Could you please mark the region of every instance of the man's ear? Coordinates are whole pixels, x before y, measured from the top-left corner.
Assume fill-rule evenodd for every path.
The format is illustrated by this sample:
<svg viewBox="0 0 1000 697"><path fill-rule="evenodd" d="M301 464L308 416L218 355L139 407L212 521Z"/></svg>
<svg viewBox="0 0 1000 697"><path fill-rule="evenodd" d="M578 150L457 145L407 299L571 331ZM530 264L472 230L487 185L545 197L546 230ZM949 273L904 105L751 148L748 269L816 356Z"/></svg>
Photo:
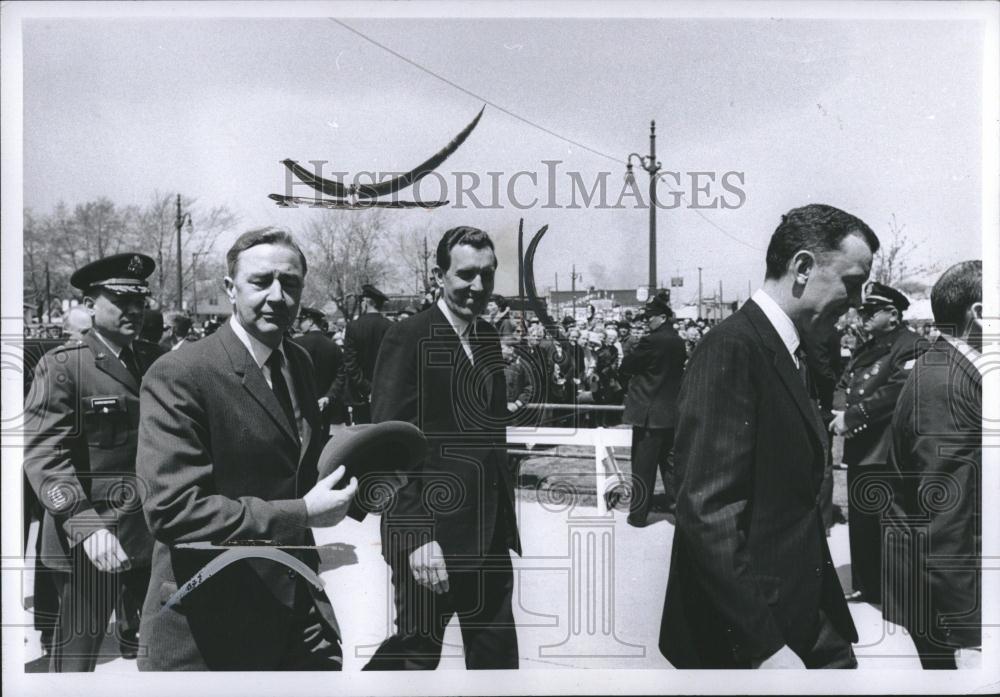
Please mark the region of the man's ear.
<svg viewBox="0 0 1000 697"><path fill-rule="evenodd" d="M439 287L443 286L443 282L444 276L446 272L439 267L440 266L435 265L431 270L432 276L436 281Z"/></svg>
<svg viewBox="0 0 1000 697"><path fill-rule="evenodd" d="M224 287L231 304L235 302L235 285L232 278L226 275L223 280Z"/></svg>
<svg viewBox="0 0 1000 697"><path fill-rule="evenodd" d="M94 312L95 298L90 295L85 295L82 300L82 304L87 311L93 316Z"/></svg>
<svg viewBox="0 0 1000 697"><path fill-rule="evenodd" d="M790 265L796 283L802 285L806 283L816 266L815 254L807 250L799 250L792 258Z"/></svg>

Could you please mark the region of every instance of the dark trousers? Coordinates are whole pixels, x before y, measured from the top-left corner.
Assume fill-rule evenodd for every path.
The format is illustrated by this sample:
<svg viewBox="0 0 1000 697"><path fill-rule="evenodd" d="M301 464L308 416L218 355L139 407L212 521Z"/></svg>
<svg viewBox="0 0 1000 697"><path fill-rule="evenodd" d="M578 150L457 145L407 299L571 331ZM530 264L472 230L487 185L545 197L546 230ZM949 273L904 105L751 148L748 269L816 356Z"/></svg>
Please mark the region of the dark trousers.
<svg viewBox="0 0 1000 697"><path fill-rule="evenodd" d="M513 577L511 561L504 536L498 533L494 538L489 555L477 566L471 566L471 562L447 562L449 590L440 595L416 582L409 567L408 557L391 562L397 631L380 646L363 670L433 670L439 665L445 629L453 615L458 615L463 642L466 669L517 669L519 664L518 644L512 608ZM503 526L498 519L498 530Z"/></svg>
<svg viewBox="0 0 1000 697"><path fill-rule="evenodd" d="M360 402L349 405L351 406L351 420L352 424L364 424L371 423L371 406L369 402Z"/></svg>
<svg viewBox="0 0 1000 697"><path fill-rule="evenodd" d="M910 634L921 662L922 668L926 670L954 670L958 668L954 656L955 648L941 645L927 637Z"/></svg>
<svg viewBox="0 0 1000 697"><path fill-rule="evenodd" d="M847 475L849 516L848 521L853 590L862 591L865 601L877 604L881 602L882 525L881 512L871 512L873 498L881 495L882 487L889 485L884 481L889 475L884 465L868 465L861 467L849 464Z"/></svg>
<svg viewBox="0 0 1000 697"><path fill-rule="evenodd" d="M144 638L138 664L139 671L148 672L173 671L340 671L344 665L338 632L324 617L313 596L314 592L301 577L297 578L292 606L286 605L270 595L259 597L255 604L247 604L245 595L235 588L231 594L225 591L243 575L245 583L245 570L233 563L206 583L214 586L208 595L201 595L209 588L198 588L185 598L180 608L166 610L149 614L149 601L143 625Z"/></svg>
<svg viewBox="0 0 1000 697"><path fill-rule="evenodd" d="M629 516L629 523L645 523L650 509L656 478L657 469L659 470L667 497L668 509L672 509L675 502L676 493L674 489L672 452L674 437L674 429L653 429L634 426L632 430L631 464L633 485Z"/></svg>
<svg viewBox="0 0 1000 697"><path fill-rule="evenodd" d="M50 661L50 672L92 672L96 665L112 611L116 609L124 594L143 598L149 583L150 567L137 568L115 573L105 573L98 570L85 555L80 544L72 552L70 571L53 574L59 598L59 611ZM127 619L120 623L127 628Z"/></svg>
<svg viewBox="0 0 1000 697"><path fill-rule="evenodd" d="M819 615L818 630L815 640L804 650L798 650L794 649L808 669L856 669L858 664L850 642L837 631L821 608Z"/></svg>

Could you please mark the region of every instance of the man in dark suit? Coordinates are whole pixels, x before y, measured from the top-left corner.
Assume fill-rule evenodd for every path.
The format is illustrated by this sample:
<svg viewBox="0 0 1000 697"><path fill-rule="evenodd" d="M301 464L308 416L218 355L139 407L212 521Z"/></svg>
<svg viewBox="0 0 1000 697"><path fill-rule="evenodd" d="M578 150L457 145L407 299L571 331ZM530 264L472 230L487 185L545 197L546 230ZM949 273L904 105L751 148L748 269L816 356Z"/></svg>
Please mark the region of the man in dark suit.
<svg viewBox="0 0 1000 697"><path fill-rule="evenodd" d="M344 359L348 389L351 400L352 422L356 424L371 422L371 403L372 380L379 349L386 331L393 323L381 314L381 309L388 299L383 293L373 286L365 283L362 287L360 316L346 326L344 338Z"/></svg>
<svg viewBox="0 0 1000 697"><path fill-rule="evenodd" d="M46 354L40 361L25 406L25 423L30 426L25 449L24 471L45 511L41 527L43 564L53 570L59 598L59 613L50 662L52 672L93 671L112 611L124 593L143 595L149 578L149 565L153 542L143 517L139 501L143 486L135 477L140 382L154 355L133 348L142 326L144 301L149 292L145 280L156 266L146 255L128 253L102 259L76 270L69 282L83 292L83 305L92 316L93 326L80 340L68 342ZM122 644L123 655L134 657L133 633Z"/></svg>
<svg viewBox="0 0 1000 697"><path fill-rule="evenodd" d="M931 293L932 311L941 335L916 362L901 391L891 425L890 465L894 471L890 514L887 518L883 554L887 582L884 591L883 616L909 631L925 669L981 668L982 440L982 261L967 261L951 267L937 281Z"/></svg>
<svg viewBox="0 0 1000 697"><path fill-rule="evenodd" d="M241 234L227 254L228 275L224 280L234 316L211 336L159 358L150 371L142 389L138 471L144 483L143 509L156 541L153 552L152 575L143 609L140 670L339 670L342 664L339 632L329 599L299 572L291 571L274 558L241 559L211 574L209 564L221 554L220 546L257 543L265 556L275 547L307 547L315 543L310 528L336 525L345 515L357 484L353 479L345 489L332 489L344 473L341 468L317 483L317 460L327 436L321 430L308 353L283 336L297 315L307 262L292 238L280 229L264 228ZM295 548L289 552L314 573L319 564L316 550Z"/></svg>
<svg viewBox="0 0 1000 697"><path fill-rule="evenodd" d="M485 232L469 226L449 229L437 246L434 274L443 289L442 297L425 311L392 326L386 334L375 371L372 394L375 421L406 420L422 428L430 445L427 459L395 497L382 519L382 552L392 572L397 632L383 643L365 669L434 669L439 663L445 626L456 613L461 626L467 668L516 668L519 660L512 608L513 576L509 550L521 553L513 499L513 476L506 462L507 399L503 360L496 330L480 317L492 290L497 262L492 242Z"/></svg>
<svg viewBox="0 0 1000 697"><path fill-rule="evenodd" d="M660 639L662 654L678 668L857 667L851 644L857 635L832 563L822 522L820 487L828 445L826 429L806 386L806 360L800 349L802 334L823 334L851 305L859 306L878 241L871 229L857 218L830 206L812 204L786 213L770 240L764 284L740 310L707 333L692 355L682 383L674 450L677 482L676 526Z"/></svg>
<svg viewBox="0 0 1000 697"><path fill-rule="evenodd" d="M896 289L873 281L867 287L865 300L859 312L869 338L858 350L845 370L840 384L845 390L846 409L835 414L828 426L833 433L845 436L843 460L847 465L850 552L853 589L846 594L848 600L881 603L882 568L881 564L882 510L872 510L873 495L877 504L892 475L887 464L890 440L890 422L901 390L916 360L929 345L903 323L902 314L909 306L909 300Z"/></svg>
<svg viewBox="0 0 1000 697"><path fill-rule="evenodd" d="M672 474L671 458L677 414L677 398L687 356L685 343L672 328L673 313L666 298L657 295L646 304L645 311L651 330L622 361L620 373L628 382L623 421L632 426L631 464L633 485L628 524L637 527L645 527L655 485L656 473L659 468L667 498L668 509L673 509L676 494Z"/></svg>
<svg viewBox="0 0 1000 697"><path fill-rule="evenodd" d="M330 424L342 420L343 405L341 399L346 377L343 354L339 346L326 335L327 323L324 314L319 310L303 306L299 313L299 328L301 333L294 337L294 341L306 349L312 361L315 392L319 397L318 402L324 433L328 433Z"/></svg>

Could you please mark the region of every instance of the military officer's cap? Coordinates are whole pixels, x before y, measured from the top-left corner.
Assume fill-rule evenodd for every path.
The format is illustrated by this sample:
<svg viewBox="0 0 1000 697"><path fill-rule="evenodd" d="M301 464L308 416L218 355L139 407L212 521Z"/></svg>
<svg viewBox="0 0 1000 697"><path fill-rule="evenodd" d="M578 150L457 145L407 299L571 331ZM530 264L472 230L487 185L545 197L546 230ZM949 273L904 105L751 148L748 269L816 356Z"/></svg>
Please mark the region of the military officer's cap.
<svg viewBox="0 0 1000 697"><path fill-rule="evenodd" d="M896 308L901 313L907 309L910 304L908 299L899 291L877 281L873 281L867 284L865 291L865 298L863 304L863 309L874 310L879 308L891 306Z"/></svg>
<svg viewBox="0 0 1000 697"><path fill-rule="evenodd" d="M146 281L155 268L155 262L150 256L137 253L122 253L103 258L81 267L73 273L70 279L71 285L79 290L86 291L92 288L100 288L115 294L149 295L150 291Z"/></svg>
<svg viewBox="0 0 1000 697"><path fill-rule="evenodd" d="M361 296L369 298L380 304L387 302L389 298L379 290L370 284L363 284Z"/></svg>
<svg viewBox="0 0 1000 697"><path fill-rule="evenodd" d="M307 319L314 321L321 321L325 319L325 316L323 312L314 308L302 306L299 312L300 318Z"/></svg>

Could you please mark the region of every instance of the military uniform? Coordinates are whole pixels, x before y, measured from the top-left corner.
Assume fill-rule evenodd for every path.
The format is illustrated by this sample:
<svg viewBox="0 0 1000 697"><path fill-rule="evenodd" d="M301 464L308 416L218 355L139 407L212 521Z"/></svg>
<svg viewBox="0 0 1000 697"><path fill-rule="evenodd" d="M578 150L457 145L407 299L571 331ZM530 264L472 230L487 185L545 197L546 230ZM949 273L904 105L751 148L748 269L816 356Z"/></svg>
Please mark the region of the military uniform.
<svg viewBox="0 0 1000 697"><path fill-rule="evenodd" d="M845 392L844 422L846 427L843 460L848 467L849 529L853 586L855 591L860 591L865 601L879 603L881 595L881 516L889 502L884 499L889 486L886 478L890 476L887 465L891 439L890 424L899 394L917 358L927 349L928 343L901 323L889 332L872 338L860 347L847 367L839 385ZM896 291L877 283L886 298L893 300L896 307L905 309L909 303Z"/></svg>
<svg viewBox="0 0 1000 697"><path fill-rule="evenodd" d="M110 614L125 591L142 598L148 581L153 540L141 512L142 483L134 476L139 418L139 385L141 376L156 357L156 352L129 346L119 358L94 327L80 340L50 350L40 361L24 408L28 431L25 449L24 471L44 510L41 547L42 564L55 571L60 598L60 611L51 666L54 671L93 671ZM84 289L112 280L105 288L112 293L141 294L146 284L138 282L153 272L153 260L143 255L117 255L82 268L72 279L73 284ZM113 532L128 558L129 568L112 574L99 571L88 558L81 543L101 528Z"/></svg>
<svg viewBox="0 0 1000 697"><path fill-rule="evenodd" d="M374 370L381 343L392 322L377 312L369 312L363 314L348 325L345 331L343 352L347 383L348 400L352 403L352 423L371 423L371 392ZM371 299L380 306L389 298L372 286L364 284L362 297Z"/></svg>

